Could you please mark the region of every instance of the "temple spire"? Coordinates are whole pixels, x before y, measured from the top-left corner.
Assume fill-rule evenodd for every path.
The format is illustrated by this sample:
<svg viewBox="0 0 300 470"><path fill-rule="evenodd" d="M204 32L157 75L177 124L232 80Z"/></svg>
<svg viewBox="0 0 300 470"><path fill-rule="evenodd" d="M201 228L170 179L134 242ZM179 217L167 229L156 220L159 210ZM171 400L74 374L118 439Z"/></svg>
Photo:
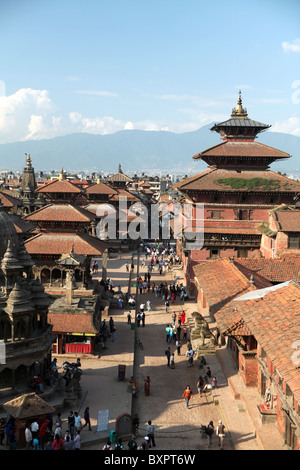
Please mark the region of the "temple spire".
<svg viewBox="0 0 300 470"><path fill-rule="evenodd" d="M245 108L243 108L242 103L241 90L239 90L239 96L236 107L232 109L232 112L231 117L234 118L243 119L248 118L247 109Z"/></svg>
<svg viewBox="0 0 300 470"><path fill-rule="evenodd" d="M61 171L59 176L59 180L61 181L65 179L64 174L63 167L61 167Z"/></svg>

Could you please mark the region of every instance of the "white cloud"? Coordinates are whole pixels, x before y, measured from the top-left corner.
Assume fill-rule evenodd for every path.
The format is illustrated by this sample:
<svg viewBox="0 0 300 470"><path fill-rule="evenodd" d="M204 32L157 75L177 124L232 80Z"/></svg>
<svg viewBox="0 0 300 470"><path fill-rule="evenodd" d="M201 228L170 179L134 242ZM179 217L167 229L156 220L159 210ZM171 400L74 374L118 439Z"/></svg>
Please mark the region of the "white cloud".
<svg viewBox="0 0 300 470"><path fill-rule="evenodd" d="M298 117L292 117L288 119L283 121L279 121L275 122L273 126L271 127L270 131L276 132L280 132L294 135L300 137L300 118Z"/></svg>
<svg viewBox="0 0 300 470"><path fill-rule="evenodd" d="M283 47L284 52L289 53L289 52L300 53L300 38L297 38L291 42L287 42L287 41L281 43L282 49Z"/></svg>
<svg viewBox="0 0 300 470"><path fill-rule="evenodd" d="M36 90L29 88L24 88L8 96L0 96L0 143L45 139L75 133L87 133L103 135L112 134L118 131L125 130L166 131L177 133L190 132L196 130L205 125L214 122L221 122L228 119L228 113L224 114L212 112L212 107L204 111L200 106L195 106L194 99L199 100L201 99L188 95L162 95L160 99L171 100L180 103L180 107L177 111L183 119L170 121L164 120L157 121L148 119L138 121L117 119L112 116L101 116L89 117L75 110L62 115L57 112L58 107L51 101L48 90ZM300 125L299 118L291 118L285 121L276 122L271 130L300 136ZM204 99L205 103L210 103L209 99Z"/></svg>
<svg viewBox="0 0 300 470"><path fill-rule="evenodd" d="M36 121L40 120L36 118L32 118L32 116L42 116L47 115L53 111L54 107L48 95L48 90L34 90L30 88L24 88L11 95L7 96L0 96L0 143L22 140L26 139L29 130L31 134L38 125Z"/></svg>

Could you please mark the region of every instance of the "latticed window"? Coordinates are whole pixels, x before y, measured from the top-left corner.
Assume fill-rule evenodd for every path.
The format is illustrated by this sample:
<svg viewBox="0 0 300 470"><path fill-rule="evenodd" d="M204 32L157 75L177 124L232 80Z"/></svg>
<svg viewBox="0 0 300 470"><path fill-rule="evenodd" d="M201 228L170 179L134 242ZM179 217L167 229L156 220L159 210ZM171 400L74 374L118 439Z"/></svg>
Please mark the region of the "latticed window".
<svg viewBox="0 0 300 470"><path fill-rule="evenodd" d="M289 234L288 239L288 247L291 249L300 249L300 232L294 232L296 233Z"/></svg>

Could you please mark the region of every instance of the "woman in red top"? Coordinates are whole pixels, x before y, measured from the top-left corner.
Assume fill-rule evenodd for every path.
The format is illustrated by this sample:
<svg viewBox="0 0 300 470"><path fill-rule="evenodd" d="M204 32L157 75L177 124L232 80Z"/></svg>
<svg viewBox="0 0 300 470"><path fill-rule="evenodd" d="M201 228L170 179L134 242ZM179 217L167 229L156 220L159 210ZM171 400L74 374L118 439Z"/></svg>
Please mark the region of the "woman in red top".
<svg viewBox="0 0 300 470"><path fill-rule="evenodd" d="M52 442L52 446L53 450L62 450L65 442L66 441L59 437L59 435L56 435L54 441Z"/></svg>
<svg viewBox="0 0 300 470"><path fill-rule="evenodd" d="M189 401L193 394L193 393L189 385L188 384L182 396L182 398L185 398L186 399L186 403L187 409L189 405Z"/></svg>

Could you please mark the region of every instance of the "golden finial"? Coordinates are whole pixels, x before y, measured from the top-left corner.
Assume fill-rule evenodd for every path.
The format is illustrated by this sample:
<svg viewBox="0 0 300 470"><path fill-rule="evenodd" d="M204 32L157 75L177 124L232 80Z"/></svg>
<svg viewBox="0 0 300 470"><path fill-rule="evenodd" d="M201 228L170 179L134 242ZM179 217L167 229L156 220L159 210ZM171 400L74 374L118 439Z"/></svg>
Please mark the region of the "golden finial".
<svg viewBox="0 0 300 470"><path fill-rule="evenodd" d="M237 102L237 106L232 110L232 114L231 117L236 118L246 118L248 117L246 108L243 108L242 103L241 90L239 90L239 97Z"/></svg>
<svg viewBox="0 0 300 470"><path fill-rule="evenodd" d="M63 167L61 167L61 171L59 176L59 180L61 181L65 179L64 176Z"/></svg>

